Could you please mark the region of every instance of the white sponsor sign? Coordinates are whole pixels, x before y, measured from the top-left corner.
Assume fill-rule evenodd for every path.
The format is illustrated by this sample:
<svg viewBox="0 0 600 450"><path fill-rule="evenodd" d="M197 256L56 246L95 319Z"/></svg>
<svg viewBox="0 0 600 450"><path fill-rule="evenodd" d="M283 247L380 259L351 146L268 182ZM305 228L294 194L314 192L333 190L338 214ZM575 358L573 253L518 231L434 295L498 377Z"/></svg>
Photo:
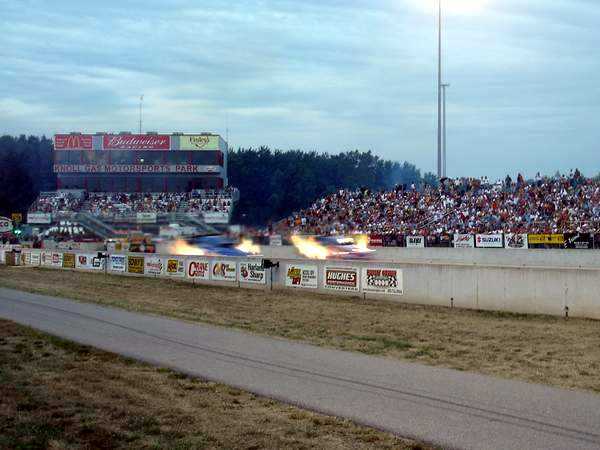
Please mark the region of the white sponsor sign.
<svg viewBox="0 0 600 450"><path fill-rule="evenodd" d="M277 234L278 235L271 235L269 240L269 244L272 246L282 246L282 236Z"/></svg>
<svg viewBox="0 0 600 450"><path fill-rule="evenodd" d="M50 224L51 222L51 214L49 213L28 213L27 216L27 223L30 224Z"/></svg>
<svg viewBox="0 0 600 450"><path fill-rule="evenodd" d="M228 223L229 219L229 214L226 212L205 212L204 211L203 216L204 221L208 224L224 224Z"/></svg>
<svg viewBox="0 0 600 450"><path fill-rule="evenodd" d="M324 287L328 289L342 291L357 292L360 290L359 279L360 277L358 268L350 267L339 267L325 266L323 272L324 276L323 281Z"/></svg>
<svg viewBox="0 0 600 450"><path fill-rule="evenodd" d="M165 259L166 263L165 268L165 274L169 276L176 277L185 277L185 262L183 258L175 257L169 257Z"/></svg>
<svg viewBox="0 0 600 450"><path fill-rule="evenodd" d="M52 252L50 251L42 251L41 253L40 264L43 266L51 266L52 264Z"/></svg>
<svg viewBox="0 0 600 450"><path fill-rule="evenodd" d="M109 260L109 265L110 271L115 272L125 272L127 267L127 257L124 255L110 255Z"/></svg>
<svg viewBox="0 0 600 450"><path fill-rule="evenodd" d="M211 279L218 281L237 281L237 265L235 261L225 260L216 260L212 262L211 275Z"/></svg>
<svg viewBox="0 0 600 450"><path fill-rule="evenodd" d="M285 287L302 288L307 288L314 289L318 288L318 266L301 264L288 264L286 267Z"/></svg>
<svg viewBox="0 0 600 450"><path fill-rule="evenodd" d="M8 218L4 217L0 217L0 233L8 232L12 231L13 227L12 220Z"/></svg>
<svg viewBox="0 0 600 450"><path fill-rule="evenodd" d="M97 254L76 254L76 263L75 267L78 269L89 270L104 270L105 266L105 258L98 258Z"/></svg>
<svg viewBox="0 0 600 450"><path fill-rule="evenodd" d="M156 223L157 219L157 214L155 213L137 213L136 216L137 223Z"/></svg>
<svg viewBox="0 0 600 450"><path fill-rule="evenodd" d="M262 261L256 260L258 261L244 261L240 262L239 267L240 281L245 283L262 284L266 284L266 271L263 267Z"/></svg>
<svg viewBox="0 0 600 450"><path fill-rule="evenodd" d="M425 246L425 240L424 236L407 236L406 239L406 247L409 248L424 248Z"/></svg>
<svg viewBox="0 0 600 450"><path fill-rule="evenodd" d="M477 248L504 248L503 239L503 234L477 234L475 239Z"/></svg>
<svg viewBox="0 0 600 450"><path fill-rule="evenodd" d="M63 263L63 253L53 252L52 251L51 260L51 266L56 267L62 267Z"/></svg>
<svg viewBox="0 0 600 450"><path fill-rule="evenodd" d="M41 252L37 251L32 251L31 254L30 258L30 262L31 266L39 266L41 263Z"/></svg>
<svg viewBox="0 0 600 450"><path fill-rule="evenodd" d="M0 249L0 264L4 264L6 263L5 256L5 251L4 249Z"/></svg>
<svg viewBox="0 0 600 450"><path fill-rule="evenodd" d="M403 283L402 270L395 268L363 268L362 273L362 280L363 292L367 293L371 293L395 295L403 295Z"/></svg>
<svg viewBox="0 0 600 450"><path fill-rule="evenodd" d="M198 258L189 258L186 263L186 273L187 277L193 279L206 280L210 280L210 265L208 259Z"/></svg>
<svg viewBox="0 0 600 450"><path fill-rule="evenodd" d="M505 234L505 248L516 249L528 249L528 238L527 234L516 234L510 233L512 234Z"/></svg>
<svg viewBox="0 0 600 450"><path fill-rule="evenodd" d="M146 256L145 261L145 273L154 275L158 275L162 274L163 270L163 262L160 257L152 256Z"/></svg>
<svg viewBox="0 0 600 450"><path fill-rule="evenodd" d="M475 242L474 235L470 234L454 234L453 240L453 244L455 248L475 248Z"/></svg>

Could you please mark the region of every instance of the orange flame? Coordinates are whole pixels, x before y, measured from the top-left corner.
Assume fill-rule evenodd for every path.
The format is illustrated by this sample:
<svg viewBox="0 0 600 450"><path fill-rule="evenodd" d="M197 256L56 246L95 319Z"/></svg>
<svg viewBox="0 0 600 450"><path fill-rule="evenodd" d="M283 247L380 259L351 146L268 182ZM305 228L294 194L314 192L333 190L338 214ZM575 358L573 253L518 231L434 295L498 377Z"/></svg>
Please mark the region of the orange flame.
<svg viewBox="0 0 600 450"><path fill-rule="evenodd" d="M328 248L315 241L314 237L304 237L297 235L292 235L291 240L293 244L296 248L300 254L310 259L324 260L333 254Z"/></svg>
<svg viewBox="0 0 600 450"><path fill-rule="evenodd" d="M259 255L261 252L260 246L256 244L254 244L252 240L247 238L243 238L241 242L236 248L237 249L244 252L248 254Z"/></svg>
<svg viewBox="0 0 600 450"><path fill-rule="evenodd" d="M199 247L190 244L183 240L178 239L174 242L169 244L168 251L171 254L178 255L201 256L206 255L206 251Z"/></svg>
<svg viewBox="0 0 600 450"><path fill-rule="evenodd" d="M366 235L357 235L353 236L355 248L360 252L370 252L374 250L368 248L369 241L369 237Z"/></svg>

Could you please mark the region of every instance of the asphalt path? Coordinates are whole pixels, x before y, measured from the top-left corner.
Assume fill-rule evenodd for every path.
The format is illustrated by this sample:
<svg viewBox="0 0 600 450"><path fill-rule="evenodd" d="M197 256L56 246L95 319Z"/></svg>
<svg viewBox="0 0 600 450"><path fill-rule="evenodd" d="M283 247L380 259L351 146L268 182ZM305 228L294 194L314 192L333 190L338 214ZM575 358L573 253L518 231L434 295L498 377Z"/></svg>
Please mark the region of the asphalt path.
<svg viewBox="0 0 600 450"><path fill-rule="evenodd" d="M600 395L559 389L381 358L334 350L207 325L191 323L0 288L0 316L64 338L207 379L220 382L315 411L343 417L406 437L448 448L481 449L600 449Z"/></svg>

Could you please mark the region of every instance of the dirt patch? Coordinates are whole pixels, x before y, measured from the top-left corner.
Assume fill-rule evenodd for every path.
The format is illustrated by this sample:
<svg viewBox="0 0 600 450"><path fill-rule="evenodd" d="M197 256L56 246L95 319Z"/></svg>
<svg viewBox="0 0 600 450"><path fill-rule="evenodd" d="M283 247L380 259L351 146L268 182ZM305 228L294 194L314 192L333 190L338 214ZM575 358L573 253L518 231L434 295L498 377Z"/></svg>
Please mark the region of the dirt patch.
<svg viewBox="0 0 600 450"><path fill-rule="evenodd" d="M293 449L316 448L338 449L353 448L415 449L428 447L340 419L309 412L229 387L143 364L108 353L43 334L10 322L0 320L0 449L125 449L133 448L156 449L196 449L233 448L237 449L288 448Z"/></svg>
<svg viewBox="0 0 600 450"><path fill-rule="evenodd" d="M600 392L600 321L508 314L408 305L388 302L336 297L296 291L281 291L269 292L196 285L163 279L137 278L46 269L0 267L0 286L118 307L133 311L154 313L182 319L238 328L257 333L284 337L324 346L414 361L427 364L552 385Z"/></svg>

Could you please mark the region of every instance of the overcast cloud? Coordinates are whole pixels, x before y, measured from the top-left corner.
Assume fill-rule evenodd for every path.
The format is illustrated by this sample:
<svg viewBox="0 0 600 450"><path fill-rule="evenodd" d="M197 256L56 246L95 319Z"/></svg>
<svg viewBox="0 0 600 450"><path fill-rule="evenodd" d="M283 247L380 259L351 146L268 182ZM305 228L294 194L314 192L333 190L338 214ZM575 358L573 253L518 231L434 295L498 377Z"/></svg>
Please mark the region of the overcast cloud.
<svg viewBox="0 0 600 450"><path fill-rule="evenodd" d="M382 157L413 162L426 171L435 171L436 121L436 49L435 18L418 3L431 0L344 0L136 1L0 0L0 134L50 134L79 130L83 132L137 130L139 95L144 94L144 131L214 131L224 135L227 123L231 145L338 152L351 149L372 150ZM489 0L480 14L446 14L445 80L452 85L448 93L448 171L450 176L499 176L520 171L532 176L538 169L546 173L578 167L588 174L600 172L599 146L600 89L599 84L600 3L594 0Z"/></svg>

